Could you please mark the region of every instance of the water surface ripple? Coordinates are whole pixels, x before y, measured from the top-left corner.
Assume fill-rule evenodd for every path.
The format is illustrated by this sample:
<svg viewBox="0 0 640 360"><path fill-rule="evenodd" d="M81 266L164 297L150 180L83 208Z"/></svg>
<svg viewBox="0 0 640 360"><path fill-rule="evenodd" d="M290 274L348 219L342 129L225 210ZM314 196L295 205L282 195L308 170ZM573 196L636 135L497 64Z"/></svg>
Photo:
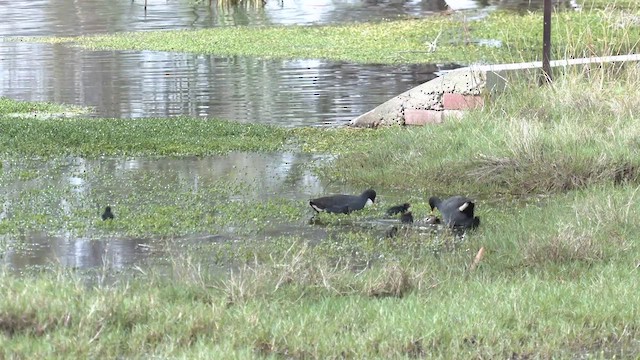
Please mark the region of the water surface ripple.
<svg viewBox="0 0 640 360"><path fill-rule="evenodd" d="M435 77L435 71L454 66L420 65L395 66L373 65L360 65L312 60L263 60L243 57L222 58L206 55L146 51L90 51L59 44L41 44L0 42L0 95L20 100L49 101L94 107L94 116L120 118L188 116L225 119L243 122L276 124L286 126L317 125L339 125L375 107L394 96Z"/></svg>

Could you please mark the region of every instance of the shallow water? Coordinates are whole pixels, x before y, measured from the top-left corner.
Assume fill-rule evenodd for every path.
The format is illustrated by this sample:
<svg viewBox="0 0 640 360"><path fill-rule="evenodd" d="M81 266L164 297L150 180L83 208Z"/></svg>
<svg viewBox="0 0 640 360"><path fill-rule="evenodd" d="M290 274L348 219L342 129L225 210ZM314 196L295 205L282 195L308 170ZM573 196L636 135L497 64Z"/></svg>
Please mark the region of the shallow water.
<svg viewBox="0 0 640 360"><path fill-rule="evenodd" d="M11 244L3 257L1 262L13 270L20 271L27 269L62 266L82 270L109 266L112 271L125 270L134 265L141 265L152 256L162 260L163 254L151 250L149 240L124 238L126 239L111 238L93 239L73 236L69 234L57 235L51 235L41 232L31 232L14 240L23 244Z"/></svg>
<svg viewBox="0 0 640 360"><path fill-rule="evenodd" d="M400 223L398 217L387 218L384 213L389 206L409 201L417 224L428 214L428 195L445 195L377 188L376 206L365 216L322 217L310 221L314 212L308 205L309 198L336 193L358 194L364 189L322 182L312 171L311 167L329 158L315 155L281 152L272 154L238 153L218 156L169 158L158 157L85 159L76 157L50 160L4 160L0 169L0 266L19 273L59 267L90 273L90 282L103 281L105 276L115 280L120 276L150 269L170 272L189 258L212 271L220 271L228 266L227 252L248 244L264 242L270 244L285 236L314 243L328 240L341 242L343 231L365 232L383 239L391 227ZM481 217L489 215L497 208L507 206L517 208L525 203L518 199L475 199L481 203ZM206 224L185 228L180 215L168 218L162 214L167 211L185 213L189 220ZM113 205L116 221L102 222L100 215L106 204ZM250 212L249 207L275 200L274 206L259 210L265 217ZM216 220L212 223L200 216L202 207ZM142 236L128 235L137 233L138 221L144 222ZM284 209L291 209L293 217L279 216ZM240 209L231 211L231 222L225 223L229 209ZM177 227L178 233L162 233ZM128 222L127 214L135 219Z"/></svg>
<svg viewBox="0 0 640 360"><path fill-rule="evenodd" d="M217 58L212 56L161 52L101 51L88 51L64 45L56 45L0 42L0 95L20 100L49 101L94 107L94 116L121 118L188 116L225 119L243 122L278 124L283 126L320 125L340 125L409 89L434 78L438 70L452 68L456 66L417 65L403 66L359 65L311 60L262 60L247 58Z"/></svg>
<svg viewBox="0 0 640 360"><path fill-rule="evenodd" d="M166 266L187 248L197 248L201 256L208 251L207 245L217 242L231 242L292 236L297 236L312 241L319 241L328 235L325 227L307 222L313 212L307 204L308 198L331 193L359 193L360 189L354 189L336 184L323 184L311 171L310 165L324 159L318 156L290 153L257 154L253 153L232 153L220 156L173 158L108 158L92 160L73 158L50 160L26 160L4 161L0 173L0 220L18 224L19 234L0 235L0 248L5 250L0 263L16 271L59 265L81 270L107 268L109 272L116 272L136 266ZM105 204L112 204L118 220L121 207L135 208L135 203L156 204L160 211L167 206L176 205L180 208L198 206L189 200L191 194L200 194L199 201L214 204L218 202L246 204L277 199L293 201L303 220L283 221L270 221L268 215L261 225L249 221L230 226L217 227L217 231L179 236L133 237L120 235L114 227L101 227L99 216ZM379 197L390 203L404 195L379 189ZM75 229L78 221L80 232Z"/></svg>
<svg viewBox="0 0 640 360"><path fill-rule="evenodd" d="M234 152L226 155L199 157L178 157L106 158L91 160L75 157L58 160L8 160L3 163L0 181L0 189L6 200L11 200L13 194L23 191L35 191L52 187L67 189L80 198L98 193L107 198L125 197L131 191L142 192L147 183L152 183L154 188L188 191L197 191L203 184L226 183L243 183L251 185L251 191L244 192L244 198L250 199L271 197L275 195L296 198L301 198L324 191L323 185L316 176L311 173L309 165L323 158L319 156L296 153L252 153ZM0 216L9 212L5 209Z"/></svg>

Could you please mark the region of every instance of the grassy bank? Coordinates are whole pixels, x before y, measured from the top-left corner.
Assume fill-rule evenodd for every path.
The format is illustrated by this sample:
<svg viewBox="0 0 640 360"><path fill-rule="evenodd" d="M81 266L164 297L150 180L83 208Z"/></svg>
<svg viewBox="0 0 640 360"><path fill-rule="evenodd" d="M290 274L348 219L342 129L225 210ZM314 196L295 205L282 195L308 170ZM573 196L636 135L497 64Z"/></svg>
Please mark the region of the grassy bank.
<svg viewBox="0 0 640 360"><path fill-rule="evenodd" d="M580 280L570 282L540 274L525 272L516 277L489 277L478 274L468 280L454 275L443 284L424 279L424 290L411 292L403 297L375 298L366 293L336 296L332 288L319 289L316 297L288 286L265 297L249 297L241 303L229 305L226 293L202 284L187 284L158 279L146 279L123 285L88 290L66 277L59 279L50 276L25 280L6 276L0 281L4 296L0 321L3 332L0 342L4 356L52 358L59 357L149 357L211 358L211 354L228 358L412 358L419 357L448 359L481 357L498 358L573 358L583 356L596 359L637 357L640 350L638 342L638 308L636 302L628 301L640 290L627 269L611 266L595 266L597 272L580 273ZM373 283L379 280L372 269L361 281ZM400 268L399 272L416 276L412 269ZM390 276L380 269L377 276Z"/></svg>
<svg viewBox="0 0 640 360"><path fill-rule="evenodd" d="M561 192L600 183L637 183L640 166L636 153L639 145L640 129L636 110L640 101L633 88L640 74L635 65L594 70L589 74L573 73L559 75L551 88L542 88L526 80L513 82L510 90L494 98L486 108L469 112L461 121L453 120L438 126L391 130L376 141L376 146L339 157L331 166L323 169L326 177L355 184L377 184L384 186L404 188L412 186L447 193L467 192L478 194L528 194Z"/></svg>
<svg viewBox="0 0 640 360"><path fill-rule="evenodd" d="M514 62L540 60L542 44L542 14L538 12L519 13L499 11L477 20L470 20L460 14L433 16L429 18L329 26L245 27L228 27L187 31L152 31L67 38L27 39L28 41L71 42L83 47L98 50L110 49L121 50L150 50L212 54L219 56L243 56L285 59L322 59L363 63L458 63L465 64L482 62L487 63ZM603 5L599 3L586 5L582 12L559 12L555 14L552 37L552 58L560 59L600 55L627 54L637 51L640 29L635 22L640 10L637 6L627 7L624 3ZM486 46L488 40L500 46Z"/></svg>

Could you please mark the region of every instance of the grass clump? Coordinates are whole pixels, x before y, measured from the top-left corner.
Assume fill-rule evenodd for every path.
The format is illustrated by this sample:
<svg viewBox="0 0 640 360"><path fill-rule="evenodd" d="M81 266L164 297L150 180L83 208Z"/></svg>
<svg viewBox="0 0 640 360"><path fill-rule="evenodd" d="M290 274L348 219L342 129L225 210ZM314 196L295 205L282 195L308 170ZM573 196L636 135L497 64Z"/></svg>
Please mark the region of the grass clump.
<svg viewBox="0 0 640 360"><path fill-rule="evenodd" d="M189 31L155 31L102 35L72 38L27 39L31 41L71 42L92 49L150 50L214 54L218 56L243 56L286 59L322 59L363 63L441 63L514 62L540 60L542 44L542 16L540 12L518 13L506 11L496 11L477 21L468 20L463 16L432 16L425 19L411 19L340 25L314 26L227 27ZM559 12L555 14L553 37L552 58L580 57L596 55L625 54L637 51L640 29L633 20L638 14L638 6L630 8L611 6L603 10L596 5L579 12ZM497 41L501 46L483 46L485 40ZM530 30L523 33L522 27Z"/></svg>

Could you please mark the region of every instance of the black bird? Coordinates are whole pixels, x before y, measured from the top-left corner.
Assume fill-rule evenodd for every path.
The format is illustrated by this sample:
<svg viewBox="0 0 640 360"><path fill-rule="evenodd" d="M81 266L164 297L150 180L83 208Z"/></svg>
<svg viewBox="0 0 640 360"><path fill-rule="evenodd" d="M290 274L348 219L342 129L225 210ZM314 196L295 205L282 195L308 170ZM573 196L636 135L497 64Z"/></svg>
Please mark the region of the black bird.
<svg viewBox="0 0 640 360"><path fill-rule="evenodd" d="M391 207L387 210L386 214L390 216L397 215L395 214L403 213L407 212L410 207L410 205L409 203L405 203L403 204Z"/></svg>
<svg viewBox="0 0 640 360"><path fill-rule="evenodd" d="M394 225L395 226L392 226L388 229L385 232L385 237L388 238L392 238L396 236L398 232L398 226Z"/></svg>
<svg viewBox="0 0 640 360"><path fill-rule="evenodd" d="M442 200L437 197L432 197L429 199L429 203L432 213L435 207L441 212L443 223L453 228L474 229L478 227L480 223L480 219L478 217L474 217L474 210L475 204L471 199L461 196L455 196Z"/></svg>
<svg viewBox="0 0 640 360"><path fill-rule="evenodd" d="M365 191L360 195L345 195L341 194L311 199L309 203L312 208L317 212L325 211L331 213L340 213L347 214L353 211L360 210L370 201L375 203L376 193L374 190L370 189Z"/></svg>
<svg viewBox="0 0 640 360"><path fill-rule="evenodd" d="M109 207L108 205L105 209L104 213L102 215L102 219L103 221L108 219L112 219L114 218L114 214L112 213L110 205Z"/></svg>
<svg viewBox="0 0 640 360"><path fill-rule="evenodd" d="M414 219L412 215L412 212L405 212L401 215L400 219L401 223L405 224L409 224L414 222Z"/></svg>

